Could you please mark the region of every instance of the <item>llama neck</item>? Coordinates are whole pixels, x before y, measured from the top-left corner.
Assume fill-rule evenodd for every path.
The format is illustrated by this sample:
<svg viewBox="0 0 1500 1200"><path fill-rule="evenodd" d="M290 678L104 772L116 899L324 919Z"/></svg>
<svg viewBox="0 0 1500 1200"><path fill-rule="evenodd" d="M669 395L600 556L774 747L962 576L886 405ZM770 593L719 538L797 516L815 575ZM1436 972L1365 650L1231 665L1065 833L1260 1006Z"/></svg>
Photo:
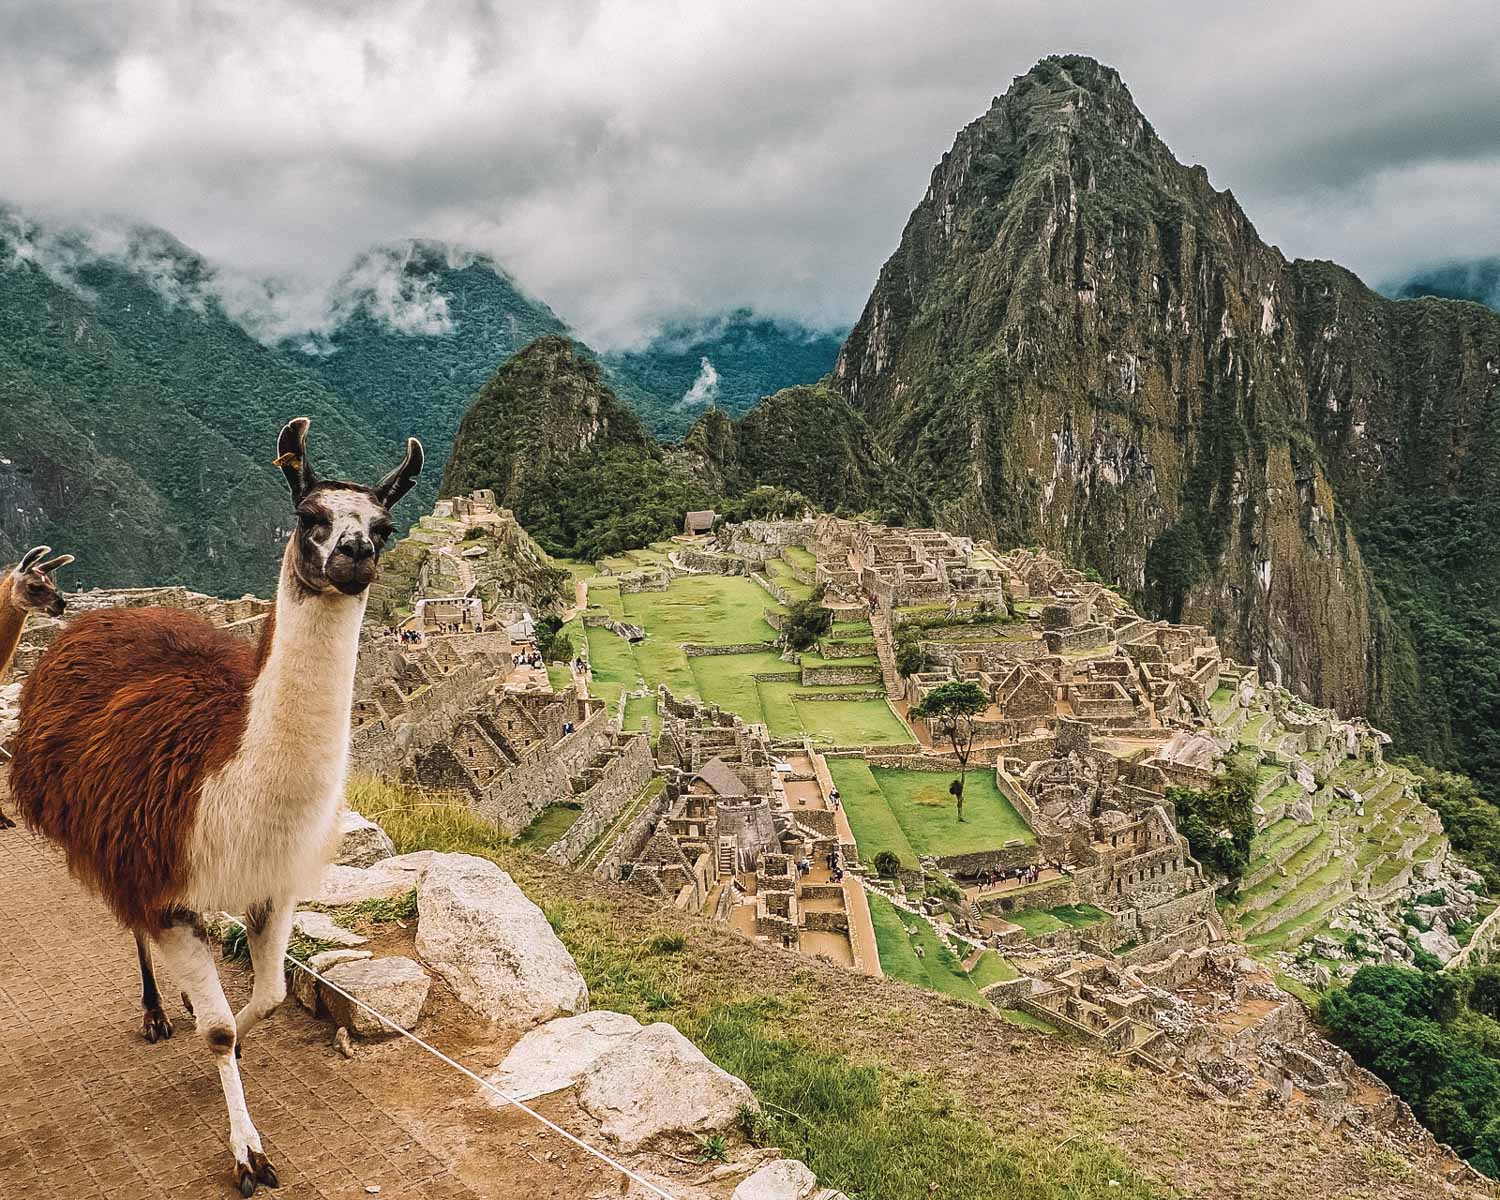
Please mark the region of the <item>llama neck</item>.
<svg viewBox="0 0 1500 1200"><path fill-rule="evenodd" d="M340 761L347 744L360 630L367 596L308 595L296 581L290 565L290 546L283 562L268 645L263 648L262 666L251 694L245 748L253 753L264 750L293 759L326 755Z"/></svg>
<svg viewBox="0 0 1500 1200"><path fill-rule="evenodd" d="M0 583L0 684L6 679L18 647L27 614L13 603L14 575L8 572Z"/></svg>

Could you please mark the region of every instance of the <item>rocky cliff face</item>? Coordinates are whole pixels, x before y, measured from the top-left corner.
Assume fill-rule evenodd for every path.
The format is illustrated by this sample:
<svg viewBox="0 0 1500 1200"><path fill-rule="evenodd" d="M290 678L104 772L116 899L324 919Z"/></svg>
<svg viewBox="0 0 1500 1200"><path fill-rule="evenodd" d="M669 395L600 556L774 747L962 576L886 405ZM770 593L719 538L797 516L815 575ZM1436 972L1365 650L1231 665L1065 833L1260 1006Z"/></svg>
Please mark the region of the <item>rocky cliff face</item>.
<svg viewBox="0 0 1500 1200"><path fill-rule="evenodd" d="M1265 676L1346 711L1387 711L1392 689L1381 649L1394 641L1355 530L1367 507L1395 492L1493 485L1493 439L1474 438L1493 402L1500 318L1474 305L1387 301L1329 264L1292 263L1261 241L1232 194L1213 188L1204 169L1180 165L1141 114L1115 71L1083 57L1046 59L965 130L936 169L837 364L832 383L868 422L877 451L903 466L912 516L1010 544L1040 542L1066 551L1167 616L1209 625L1235 655L1255 661Z"/></svg>

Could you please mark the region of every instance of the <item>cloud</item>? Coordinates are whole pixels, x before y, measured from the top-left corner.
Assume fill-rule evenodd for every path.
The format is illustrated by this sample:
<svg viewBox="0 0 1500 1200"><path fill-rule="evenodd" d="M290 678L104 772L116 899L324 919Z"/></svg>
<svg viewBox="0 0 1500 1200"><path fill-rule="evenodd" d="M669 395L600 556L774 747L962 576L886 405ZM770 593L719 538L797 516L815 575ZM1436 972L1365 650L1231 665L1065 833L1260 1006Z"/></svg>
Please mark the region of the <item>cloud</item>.
<svg viewBox="0 0 1500 1200"><path fill-rule="evenodd" d="M1441 248L1443 258L1495 254L1500 238L1482 200L1500 188L1500 60L1492 51L1490 2L1277 4L1188 10L1166 0L1116 7L1076 0L954 0L919 11L896 0L683 5L677 0L355 0L167 3L156 0L21 0L0 10L0 190L23 208L66 212L116 210L160 226L245 278L297 276L274 295L329 293L348 263L370 247L428 235L491 254L599 347L624 344L677 315L742 306L828 328L851 322L952 136L1043 54L1086 52L1118 66L1143 109L1182 160L1204 162L1218 186L1232 186L1263 235L1293 254L1335 257L1373 279L1402 273ZM441 324L430 296L382 295L396 321Z"/></svg>
<svg viewBox="0 0 1500 1200"><path fill-rule="evenodd" d="M716 402L719 392L719 374L707 356L702 356L700 362L700 371L690 388L674 406L674 411L682 411L706 406Z"/></svg>

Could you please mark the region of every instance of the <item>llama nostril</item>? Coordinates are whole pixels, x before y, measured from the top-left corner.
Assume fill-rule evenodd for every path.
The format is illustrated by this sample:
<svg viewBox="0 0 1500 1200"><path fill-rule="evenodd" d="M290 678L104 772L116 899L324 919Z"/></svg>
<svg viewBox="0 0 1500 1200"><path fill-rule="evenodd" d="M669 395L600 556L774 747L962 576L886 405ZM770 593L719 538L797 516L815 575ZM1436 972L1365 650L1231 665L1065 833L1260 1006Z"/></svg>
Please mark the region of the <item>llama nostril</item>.
<svg viewBox="0 0 1500 1200"><path fill-rule="evenodd" d="M362 536L351 536L340 540L337 547L337 552L344 554L356 562L371 558L374 553L374 547L371 540Z"/></svg>

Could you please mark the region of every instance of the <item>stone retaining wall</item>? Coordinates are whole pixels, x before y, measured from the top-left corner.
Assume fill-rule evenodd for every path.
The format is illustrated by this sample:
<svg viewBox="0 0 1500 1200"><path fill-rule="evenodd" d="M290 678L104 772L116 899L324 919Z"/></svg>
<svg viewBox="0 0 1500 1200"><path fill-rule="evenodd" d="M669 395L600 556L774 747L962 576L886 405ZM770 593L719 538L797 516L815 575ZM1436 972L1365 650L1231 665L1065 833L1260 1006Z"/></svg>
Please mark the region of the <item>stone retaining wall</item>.
<svg viewBox="0 0 1500 1200"><path fill-rule="evenodd" d="M806 686L878 684L882 681L879 667L874 665L853 666L801 666L801 681Z"/></svg>
<svg viewBox="0 0 1500 1200"><path fill-rule="evenodd" d="M776 651L780 647L774 642L755 642L724 645L707 645L692 643L683 643L681 647L683 654L687 657L714 656Z"/></svg>
<svg viewBox="0 0 1500 1200"><path fill-rule="evenodd" d="M583 808L582 814L569 830L547 852L547 857L559 862L570 864L577 860L594 840L617 818L622 810L640 794L655 772L655 764L646 736L637 735L620 739L617 752L604 766L602 777L577 798Z"/></svg>

